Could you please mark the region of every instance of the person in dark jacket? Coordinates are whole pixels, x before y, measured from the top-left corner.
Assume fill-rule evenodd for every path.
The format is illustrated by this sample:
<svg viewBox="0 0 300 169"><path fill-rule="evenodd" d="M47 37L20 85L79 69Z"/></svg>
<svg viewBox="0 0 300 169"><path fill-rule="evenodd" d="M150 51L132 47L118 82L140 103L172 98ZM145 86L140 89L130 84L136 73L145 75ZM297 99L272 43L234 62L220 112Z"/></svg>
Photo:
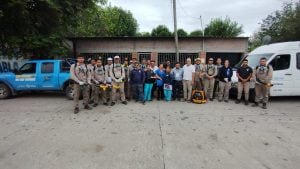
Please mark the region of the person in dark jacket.
<svg viewBox="0 0 300 169"><path fill-rule="evenodd" d="M218 99L220 103L224 98L225 103L226 102L228 102L229 95L229 91L231 87L231 83L232 83L231 79L233 75L233 71L231 67L229 65L229 61L225 59L224 66L220 68L219 73L219 99Z"/></svg>
<svg viewBox="0 0 300 169"><path fill-rule="evenodd" d="M145 104L143 89L143 85L145 80L145 76L144 72L141 68L141 65L137 63L136 63L135 67L130 73L130 83L132 87L134 95L134 99L137 101L135 102L139 101Z"/></svg>
<svg viewBox="0 0 300 169"><path fill-rule="evenodd" d="M145 73L145 77L144 92L144 100L147 101L151 101L152 96L151 96L153 85L156 79L156 77L154 71L152 70L150 65L147 65L147 67Z"/></svg>
<svg viewBox="0 0 300 169"><path fill-rule="evenodd" d="M173 77L171 73L171 67L169 66L168 65L165 71L165 75L163 80L164 84L164 92L165 100L167 101L171 101L172 97L172 83L174 78Z"/></svg>
<svg viewBox="0 0 300 169"><path fill-rule="evenodd" d="M162 63L161 65L160 63L159 67L160 68L155 71L156 77L157 93L157 100L163 100L164 96L164 85L163 80L165 76L165 71Z"/></svg>

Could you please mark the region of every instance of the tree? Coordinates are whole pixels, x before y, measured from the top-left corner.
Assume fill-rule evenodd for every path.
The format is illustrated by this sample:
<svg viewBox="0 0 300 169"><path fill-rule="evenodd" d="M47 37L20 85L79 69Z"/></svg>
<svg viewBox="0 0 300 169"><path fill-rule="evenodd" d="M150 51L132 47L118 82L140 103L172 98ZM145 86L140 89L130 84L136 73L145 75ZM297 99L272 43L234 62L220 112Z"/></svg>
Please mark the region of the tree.
<svg viewBox="0 0 300 169"><path fill-rule="evenodd" d="M188 33L183 29L178 29L177 31L178 37L187 37L188 35Z"/></svg>
<svg viewBox="0 0 300 169"><path fill-rule="evenodd" d="M292 2L283 4L283 8L280 10L278 10L273 13L269 15L260 23L260 27L258 31L254 33L253 37L250 40L250 51L263 44L262 38L263 39L266 35L271 36L271 42L272 42L295 41L300 39L300 1L294 3Z"/></svg>
<svg viewBox="0 0 300 169"><path fill-rule="evenodd" d="M148 32L139 32L135 35L138 37L151 37L151 34Z"/></svg>
<svg viewBox="0 0 300 169"><path fill-rule="evenodd" d="M209 23L205 29L205 36L222 37L236 37L243 33L243 30L241 25L240 25L236 22L231 20L231 19L227 17L223 20L222 18L218 18L214 19Z"/></svg>
<svg viewBox="0 0 300 169"><path fill-rule="evenodd" d="M190 36L201 36L202 38L203 34L202 30L194 30L196 31L192 31L190 34Z"/></svg>
<svg viewBox="0 0 300 169"><path fill-rule="evenodd" d="M137 31L138 25L136 19L135 19L130 11L126 11L121 8L115 7L106 7L108 8L104 8L102 12L102 15L104 30L103 30L107 36L135 36Z"/></svg>
<svg viewBox="0 0 300 169"><path fill-rule="evenodd" d="M168 28L168 27L164 25L160 25L158 26L152 30L151 35L153 37L168 37L172 36L172 34Z"/></svg>

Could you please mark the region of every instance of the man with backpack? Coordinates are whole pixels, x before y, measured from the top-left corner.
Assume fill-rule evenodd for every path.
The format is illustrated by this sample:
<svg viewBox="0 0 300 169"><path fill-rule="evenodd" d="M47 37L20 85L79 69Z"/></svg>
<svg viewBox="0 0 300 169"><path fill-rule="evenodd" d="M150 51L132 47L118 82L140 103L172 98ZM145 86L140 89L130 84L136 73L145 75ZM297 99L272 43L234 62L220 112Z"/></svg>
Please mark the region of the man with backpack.
<svg viewBox="0 0 300 169"><path fill-rule="evenodd" d="M268 61L264 57L260 59L260 64L258 65L254 71L253 75L256 82L255 85L255 95L256 93L255 99L255 103L251 106L255 107L259 106L259 103L262 102L263 104L262 108L265 109L267 109L267 104L269 96L269 89L271 86L271 82L273 73L273 69L271 65L267 65L266 61Z"/></svg>
<svg viewBox="0 0 300 169"><path fill-rule="evenodd" d="M94 95L93 98L94 98L93 103L94 101L93 107L96 107L98 105L100 89L99 86L102 85L106 85L105 74L105 70L102 64L102 61L98 59L97 61L96 59L96 64L93 69L92 79L93 81L95 90L93 94ZM106 89L102 89L101 91L101 95L103 102L104 105L107 105L107 101L105 96L107 91Z"/></svg>
<svg viewBox="0 0 300 169"><path fill-rule="evenodd" d="M107 63L104 67L105 71L105 79L106 83L109 87L107 91L106 90L105 99L108 106L109 101L112 102L112 89L111 85L112 83L112 79L110 75L110 69L112 66L113 62L112 58L108 57L110 58L107 58Z"/></svg>
<svg viewBox="0 0 300 169"><path fill-rule="evenodd" d="M236 104L239 104L241 101L241 99L243 91L244 91L245 99L245 105L248 105L249 103L249 97L250 79L251 81L253 71L251 67L248 66L248 60L246 59L244 59L242 63L241 67L239 67L236 73L236 74L238 78L238 94L236 102Z"/></svg>
<svg viewBox="0 0 300 169"><path fill-rule="evenodd" d="M212 63L214 62L213 58L209 58L208 63L209 64L205 65L203 70L204 74L204 91L209 99L211 100L209 101L213 101L213 92L215 80L215 78L218 74L217 66Z"/></svg>
<svg viewBox="0 0 300 169"><path fill-rule="evenodd" d="M74 99L74 112L75 114L79 113L79 102L80 92L82 91L83 96L83 100L84 108L85 109L91 110L92 108L88 105L89 99L90 85L92 85L91 80L91 73L88 68L86 64L84 62L84 58L82 55L78 55L77 58L77 63L73 64L70 68L71 79L75 82L74 85L74 94L75 92Z"/></svg>
<svg viewBox="0 0 300 169"><path fill-rule="evenodd" d="M117 90L119 90L121 97L122 104L127 104L127 102L125 98L124 86L125 74L124 66L120 63L120 58L119 56L115 56L114 58L114 62L110 68L110 76L112 79L112 99L111 106L114 106L116 101L117 101L116 94L117 96Z"/></svg>

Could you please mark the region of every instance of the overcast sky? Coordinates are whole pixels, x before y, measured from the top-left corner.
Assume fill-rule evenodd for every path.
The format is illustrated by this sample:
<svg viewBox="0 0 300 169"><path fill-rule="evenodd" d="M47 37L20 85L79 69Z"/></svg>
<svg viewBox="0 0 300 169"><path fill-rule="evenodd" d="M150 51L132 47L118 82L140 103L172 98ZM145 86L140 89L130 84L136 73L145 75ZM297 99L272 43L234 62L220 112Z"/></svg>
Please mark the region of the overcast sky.
<svg viewBox="0 0 300 169"><path fill-rule="evenodd" d="M201 15L203 19L204 25L208 24L212 18L216 18L220 17L224 18L227 16L243 25L244 34L241 36L250 36L253 32L259 28L259 22L260 22L270 14L276 10L281 9L283 2L292 1L290 0L177 0L177 6L178 28L182 28L189 32L190 32L196 29L201 29L200 16ZM163 24L169 27L169 29L173 31L172 0L108 0L114 6L118 6L131 11L138 22L140 32L144 32L146 31L151 32L152 29L158 25Z"/></svg>

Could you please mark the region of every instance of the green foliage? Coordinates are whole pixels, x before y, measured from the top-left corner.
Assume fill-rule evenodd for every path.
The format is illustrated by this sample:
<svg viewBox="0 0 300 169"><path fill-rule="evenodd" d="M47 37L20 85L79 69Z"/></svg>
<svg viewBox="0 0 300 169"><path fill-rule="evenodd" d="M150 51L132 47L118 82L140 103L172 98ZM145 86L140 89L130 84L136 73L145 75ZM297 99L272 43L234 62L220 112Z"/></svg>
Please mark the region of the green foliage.
<svg viewBox="0 0 300 169"><path fill-rule="evenodd" d="M187 37L188 35L188 33L183 29L178 29L177 31L178 37Z"/></svg>
<svg viewBox="0 0 300 169"><path fill-rule="evenodd" d="M168 27L164 25L160 25L158 26L152 30L151 35L153 37L168 37L172 36L172 34L168 28Z"/></svg>
<svg viewBox="0 0 300 169"><path fill-rule="evenodd" d="M231 20L231 19L227 17L223 20L222 18L218 18L214 19L209 23L205 29L205 36L220 37L236 37L243 33L243 30L241 25L240 25L236 22Z"/></svg>
<svg viewBox="0 0 300 169"><path fill-rule="evenodd" d="M135 35L138 37L151 37L151 34L148 32L139 32Z"/></svg>
<svg viewBox="0 0 300 169"><path fill-rule="evenodd" d="M190 34L190 36L197 36L202 37L203 35L203 34L202 30L194 30L196 31L192 31Z"/></svg>
<svg viewBox="0 0 300 169"><path fill-rule="evenodd" d="M280 10L278 10L271 14L266 17L260 24L260 28L258 32L254 33L253 37L250 40L250 51L263 44L262 39L267 35L271 36L272 40L271 42L272 42L295 41L300 39L300 1L297 2L283 3L283 8Z"/></svg>

